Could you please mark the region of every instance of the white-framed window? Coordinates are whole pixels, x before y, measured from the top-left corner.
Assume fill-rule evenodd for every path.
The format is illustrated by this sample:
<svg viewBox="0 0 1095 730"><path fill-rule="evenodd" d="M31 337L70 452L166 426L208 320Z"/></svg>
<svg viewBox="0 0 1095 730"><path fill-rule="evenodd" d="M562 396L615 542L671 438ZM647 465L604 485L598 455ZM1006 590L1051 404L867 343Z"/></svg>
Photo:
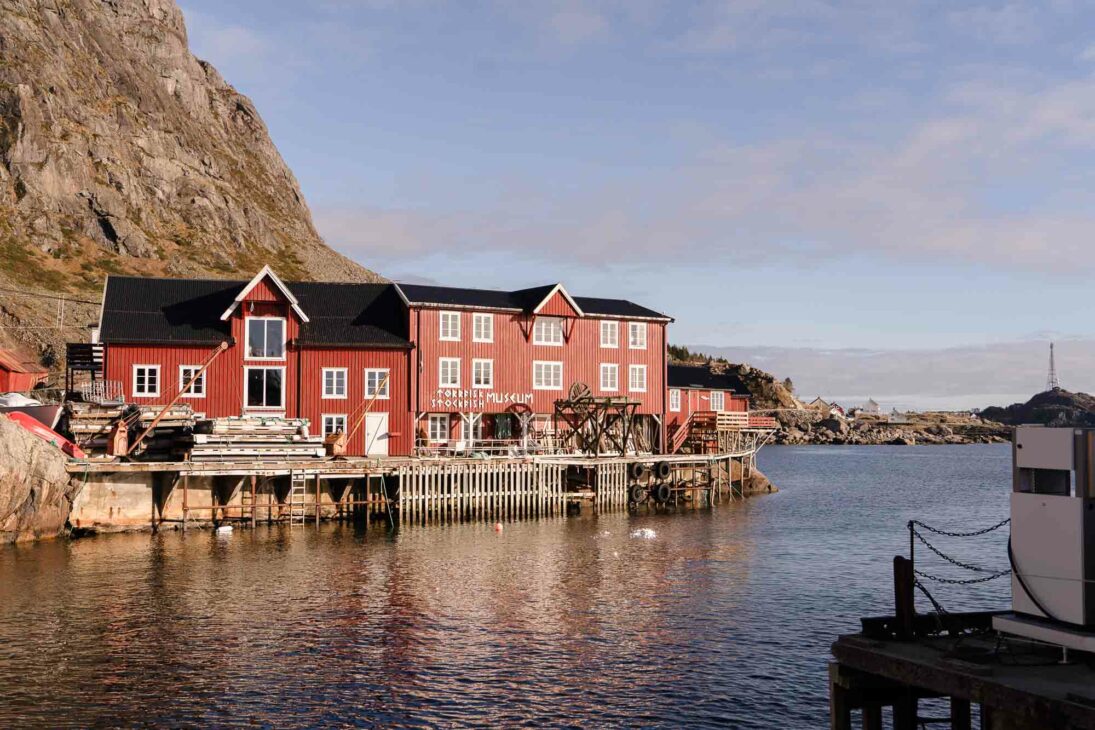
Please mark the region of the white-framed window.
<svg viewBox="0 0 1095 730"><path fill-rule="evenodd" d="M377 399L388 399L390 392L390 378L389 369L385 368L383 369L365 369L364 373L365 379L365 383L364 398L371 398L375 395Z"/></svg>
<svg viewBox="0 0 1095 730"><path fill-rule="evenodd" d="M460 312L450 311L440 311L440 327L439 338L443 341L459 341L461 334L461 327Z"/></svg>
<svg viewBox="0 0 1095 730"><path fill-rule="evenodd" d="M473 342L489 343L493 342L494 324L494 315L490 313L473 313Z"/></svg>
<svg viewBox="0 0 1095 730"><path fill-rule="evenodd" d="M461 380L460 375L460 358L453 358L443 357L439 359L439 387L446 388L459 388Z"/></svg>
<svg viewBox="0 0 1095 730"><path fill-rule="evenodd" d="M138 364L133 366L133 383L132 392L134 396L149 397L160 395L160 365L144 365Z"/></svg>
<svg viewBox="0 0 1095 730"><path fill-rule="evenodd" d="M204 398L206 395L205 382L205 373L198 374L201 370L201 366L195 365L179 365L179 390L182 391L186 388L182 397L189 398ZM190 383L189 387L185 387Z"/></svg>
<svg viewBox="0 0 1095 730"><path fill-rule="evenodd" d="M245 322L247 343L246 352L246 359L275 359L279 360L285 358L286 333L286 319L278 317L248 317Z"/></svg>
<svg viewBox="0 0 1095 730"><path fill-rule="evenodd" d="M448 441L450 437L450 418L449 414L430 414L428 420L428 437L430 442L441 442Z"/></svg>
<svg viewBox="0 0 1095 730"><path fill-rule="evenodd" d="M533 343L539 345L561 346L564 342L563 327L563 319L558 317L537 317L534 324Z"/></svg>
<svg viewBox="0 0 1095 730"><path fill-rule="evenodd" d="M670 389L669 394L669 410L672 412L679 412L681 409L681 393L680 389Z"/></svg>
<svg viewBox="0 0 1095 730"><path fill-rule="evenodd" d="M645 322L628 322L629 342L629 349L636 349L645 350L647 346L647 326Z"/></svg>
<svg viewBox="0 0 1095 730"><path fill-rule="evenodd" d="M493 372L493 359L473 359L472 383L472 387L476 389L488 389L494 387Z"/></svg>
<svg viewBox="0 0 1095 730"><path fill-rule="evenodd" d="M629 365L629 390L633 392L645 392L647 388L647 369L646 365Z"/></svg>
<svg viewBox="0 0 1095 730"><path fill-rule="evenodd" d="M322 435L325 436L341 432L346 433L346 422L347 418L346 414L322 414Z"/></svg>
<svg viewBox="0 0 1095 730"><path fill-rule="evenodd" d="M285 404L284 394L285 388L285 367L245 367L245 394L244 403L247 408L260 408L283 409Z"/></svg>
<svg viewBox="0 0 1095 730"><path fill-rule="evenodd" d="M550 361L533 361L533 387L537 390L562 390L562 383L563 363Z"/></svg>
<svg viewBox="0 0 1095 730"><path fill-rule="evenodd" d="M608 320L602 320L600 323L600 346L603 348L618 348L619 338L619 322Z"/></svg>
<svg viewBox="0 0 1095 730"><path fill-rule="evenodd" d="M603 391L617 391L619 388L619 365L612 363L602 363L600 366L600 389Z"/></svg>
<svg viewBox="0 0 1095 730"><path fill-rule="evenodd" d="M322 375L323 388L322 399L342 399L347 397L347 368L322 368Z"/></svg>
<svg viewBox="0 0 1095 730"><path fill-rule="evenodd" d="M721 411L725 410L725 393L720 391L714 391L710 393L710 402L711 410L716 411Z"/></svg>

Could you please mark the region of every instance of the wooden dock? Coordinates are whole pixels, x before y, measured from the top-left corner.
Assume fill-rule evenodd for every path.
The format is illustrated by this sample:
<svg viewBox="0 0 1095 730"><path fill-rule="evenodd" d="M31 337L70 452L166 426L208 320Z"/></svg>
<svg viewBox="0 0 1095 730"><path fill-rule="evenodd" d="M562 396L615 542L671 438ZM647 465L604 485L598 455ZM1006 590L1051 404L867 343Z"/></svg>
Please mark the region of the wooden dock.
<svg viewBox="0 0 1095 730"><path fill-rule="evenodd" d="M598 511L712 506L722 500L744 498L742 482L733 480L735 459L748 469L750 452L728 454L595 456L567 455L471 458L431 457L340 458L329 457L283 461L136 461L98 459L69 462L68 469L75 477L110 484L112 480L146 480L151 497L151 523L154 529L166 522L186 525L194 520L304 523L329 518L382 519L391 523L420 524L483 520L508 520L563 515L585 503Z"/></svg>

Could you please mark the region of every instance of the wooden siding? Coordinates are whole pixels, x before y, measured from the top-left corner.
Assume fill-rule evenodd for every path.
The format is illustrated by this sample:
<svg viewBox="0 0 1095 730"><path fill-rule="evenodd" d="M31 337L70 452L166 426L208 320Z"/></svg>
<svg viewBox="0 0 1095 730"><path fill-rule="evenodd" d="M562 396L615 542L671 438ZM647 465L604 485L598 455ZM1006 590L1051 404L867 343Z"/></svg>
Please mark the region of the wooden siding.
<svg viewBox="0 0 1095 730"><path fill-rule="evenodd" d="M281 292L263 280L236 309L231 318L230 348L216 358L205 373L205 397L198 398L185 396L180 400L208 418L283 412L289 418L301 417L310 419L312 434L322 434L322 414L351 414L364 396L364 369L369 368L389 368L391 375L389 386L392 396L386 401L378 400L371 412L389 412L389 455L407 455L411 453L413 441L410 407L408 352L402 349L352 349L302 348L293 344L299 333L300 322ZM104 378L121 382L126 402L164 406L180 390L179 365L201 365L214 349L213 345L140 344L109 344L105 350ZM251 317L285 317L287 344L284 359L272 360L246 358L246 320ZM245 367L285 367L284 409L257 409L244 407ZM135 365L160 365L160 387L158 396L140 397L133 394L133 373ZM324 367L347 367L347 399L335 400L322 399L322 371ZM362 426L347 445L349 455L363 455L365 444Z"/></svg>
<svg viewBox="0 0 1095 730"><path fill-rule="evenodd" d="M461 339L458 343L439 339L439 310L414 308L411 313L411 338L416 343L419 369L412 395L415 410L422 413L463 412L501 413L511 409L514 403L505 399L506 394L521 395L534 413L553 414L555 400L565 397L572 383L583 382L597 395L628 396L640 402L639 413L660 415L664 412L665 384L665 323L647 322L647 348L642 350L629 349L626 337L626 320L620 320L620 347L603 349L600 345L600 319L595 317L569 318L563 330L569 334L562 346L538 345L532 343L533 318L523 314L494 312L494 341L489 343L472 342L472 311L461 311ZM537 390L533 388L533 361L563 362L562 388L557 390ZM494 388L480 391L472 388L472 362L476 359L491 359L494 363ZM460 388L440 388L439 360L443 357L460 358ZM600 389L600 366L603 362L619 365L619 390L607 391ZM647 383L645 392L629 392L629 365L646 365ZM438 391L458 391L453 397L436 398Z"/></svg>
<svg viewBox="0 0 1095 730"><path fill-rule="evenodd" d="M666 421L670 432L676 426L687 421L691 414L698 411L711 411L710 398L712 392L721 392L716 390L693 388L666 388ZM725 403L724 412L749 412L749 396L734 394L729 391L720 391L725 393ZM681 390L680 411L669 411L669 400L669 390Z"/></svg>
<svg viewBox="0 0 1095 730"><path fill-rule="evenodd" d="M578 313L564 296L561 292L555 292L539 311L539 315L544 316L574 317L578 317Z"/></svg>

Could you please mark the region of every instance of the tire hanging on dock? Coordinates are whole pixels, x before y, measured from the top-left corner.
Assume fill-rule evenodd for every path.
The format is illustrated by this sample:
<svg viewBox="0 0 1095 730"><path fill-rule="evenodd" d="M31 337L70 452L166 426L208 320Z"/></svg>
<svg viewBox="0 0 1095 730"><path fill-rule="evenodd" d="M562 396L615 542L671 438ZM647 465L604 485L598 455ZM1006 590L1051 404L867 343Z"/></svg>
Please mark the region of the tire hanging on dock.
<svg viewBox="0 0 1095 730"><path fill-rule="evenodd" d="M666 480L671 476L672 470L671 464L665 461L656 463L654 474L660 480Z"/></svg>
<svg viewBox="0 0 1095 730"><path fill-rule="evenodd" d="M632 480L640 480L646 472L646 468L645 465L639 462L633 462L628 465L628 474Z"/></svg>
<svg viewBox="0 0 1095 730"><path fill-rule="evenodd" d="M656 485L651 491L652 496L657 503L663 504L669 501L671 497L671 489L669 484L663 482Z"/></svg>
<svg viewBox="0 0 1095 730"><path fill-rule="evenodd" d="M647 495L647 490L641 484L631 484L629 491L629 501L634 504L642 503Z"/></svg>

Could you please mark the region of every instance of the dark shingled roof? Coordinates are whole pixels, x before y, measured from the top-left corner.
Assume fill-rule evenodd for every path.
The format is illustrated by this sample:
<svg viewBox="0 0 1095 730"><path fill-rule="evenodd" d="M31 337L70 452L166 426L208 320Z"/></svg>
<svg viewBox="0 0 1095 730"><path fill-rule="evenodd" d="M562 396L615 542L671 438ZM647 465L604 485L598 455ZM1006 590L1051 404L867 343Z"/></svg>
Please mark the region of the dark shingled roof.
<svg viewBox="0 0 1095 730"><path fill-rule="evenodd" d="M410 302L415 305L438 306L450 306L531 312L554 288L554 284L509 292L505 291L449 287L402 283L398 285ZM575 301L586 315L597 316L628 317L671 321L670 317L627 300L584 297L573 297Z"/></svg>
<svg viewBox="0 0 1095 730"><path fill-rule="evenodd" d="M219 280L163 279L111 276L108 280L103 308L100 341L106 343L217 344L230 336L230 324L219 319L248 282ZM398 294L388 284L350 284L294 282L287 284L310 321L301 325L300 343L320 346L409 347L406 318Z"/></svg>
<svg viewBox="0 0 1095 730"><path fill-rule="evenodd" d="M715 374L705 365L691 365L669 364L667 370L667 385L671 388L691 388L732 391L742 395L750 395L749 389L741 379L734 373Z"/></svg>

